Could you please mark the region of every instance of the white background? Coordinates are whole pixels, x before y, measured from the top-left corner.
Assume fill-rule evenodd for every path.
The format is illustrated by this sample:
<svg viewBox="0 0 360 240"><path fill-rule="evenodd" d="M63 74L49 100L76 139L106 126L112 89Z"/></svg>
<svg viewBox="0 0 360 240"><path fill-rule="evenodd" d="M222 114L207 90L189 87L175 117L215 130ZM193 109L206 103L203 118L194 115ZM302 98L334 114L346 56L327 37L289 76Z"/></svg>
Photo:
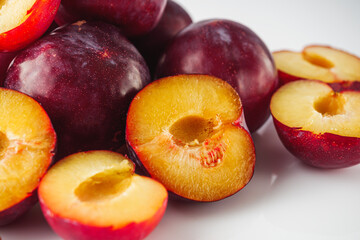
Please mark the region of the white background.
<svg viewBox="0 0 360 240"><path fill-rule="evenodd" d="M246 187L234 196L214 203L187 203L170 201L166 212L161 222L147 240L234 240L238 239L297 240L360 240L360 165L349 168L336 170L321 170L309 167L301 163L286 151L278 139L270 118L267 123L253 136L257 153L257 160L254 177ZM360 0L304 0L300 1L280 0L253 0L178 0L196 21L212 18L225 18L237 21L249 27L261 37L271 51L289 49L298 51L308 44L322 44L334 46L360 56ZM29 213L15 223L0 228L0 237L4 240L17 240L21 239L52 240L59 239L48 226L41 214L39 206L35 206Z"/></svg>

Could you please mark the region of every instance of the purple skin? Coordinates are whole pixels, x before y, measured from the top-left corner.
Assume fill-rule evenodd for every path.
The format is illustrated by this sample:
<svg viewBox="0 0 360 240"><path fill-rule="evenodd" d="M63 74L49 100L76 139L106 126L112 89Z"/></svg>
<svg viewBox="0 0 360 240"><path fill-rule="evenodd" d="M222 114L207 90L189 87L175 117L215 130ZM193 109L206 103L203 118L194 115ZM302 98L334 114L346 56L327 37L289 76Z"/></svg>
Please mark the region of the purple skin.
<svg viewBox="0 0 360 240"><path fill-rule="evenodd" d="M0 52L0 87L3 87L6 74L6 72L8 68L9 65L15 56L16 56L17 52L10 52L6 53L4 52Z"/></svg>
<svg viewBox="0 0 360 240"><path fill-rule="evenodd" d="M243 25L229 20L216 19L198 22L190 25L184 29L174 38L165 51L160 60L156 72L156 78L181 74L209 74L227 81L239 93L244 109L246 122L251 132L255 131L266 121L270 114L269 106L271 96L278 87L278 80L277 73L272 56L266 46L258 36L248 28Z"/></svg>
<svg viewBox="0 0 360 240"><path fill-rule="evenodd" d="M88 150L101 149L116 150L125 142L124 133L126 114L129 104L137 92L150 82L150 76L145 61L136 49L120 32L118 28L112 25L100 22L88 22L82 21L75 24L61 27L23 51L17 56L9 69L5 83L6 87L20 91L32 97L40 103L47 112L52 122L58 137L58 151L56 155L57 160L72 153Z"/></svg>
<svg viewBox="0 0 360 240"><path fill-rule="evenodd" d="M344 168L360 164L360 139L355 137L347 137L329 133L317 134L297 128L292 128L285 125L278 121L277 119L273 118L275 128L280 139L286 149L296 157L308 165L319 168L330 169Z"/></svg>
<svg viewBox="0 0 360 240"><path fill-rule="evenodd" d="M122 29L123 33L127 36L135 36L142 35L152 30L159 21L164 11L167 0L110 0L106 1L100 0L62 0L59 10L54 20L60 25L67 23L71 23L75 21L84 19L89 20L102 20L116 25Z"/></svg>
<svg viewBox="0 0 360 240"><path fill-rule="evenodd" d="M12 222L17 219L28 211L38 201L37 189L31 193L24 199L14 205L6 210L0 211L0 226L3 226L8 224Z"/></svg>
<svg viewBox="0 0 360 240"><path fill-rule="evenodd" d="M150 71L153 76L160 57L163 53L166 47L172 38L179 32L186 27L192 23L192 20L188 13L178 4L176 2L169 0L167 3L165 10L157 26L150 32L145 35L132 39L132 41L139 51L143 56L147 63Z"/></svg>

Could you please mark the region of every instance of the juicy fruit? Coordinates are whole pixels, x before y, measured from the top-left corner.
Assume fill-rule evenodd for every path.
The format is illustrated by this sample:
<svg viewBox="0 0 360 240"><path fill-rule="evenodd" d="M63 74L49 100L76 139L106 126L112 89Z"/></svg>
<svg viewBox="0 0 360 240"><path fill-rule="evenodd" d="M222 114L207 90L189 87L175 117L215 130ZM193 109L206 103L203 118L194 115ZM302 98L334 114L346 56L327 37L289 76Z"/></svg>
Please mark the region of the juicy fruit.
<svg viewBox="0 0 360 240"><path fill-rule="evenodd" d="M140 89L150 82L150 75L145 62L134 46L124 37L116 27L106 23L81 21L56 30L19 54L8 71L5 86L25 93L31 96L41 103L49 115L58 134L58 150L57 159L72 153L85 150L100 149L116 149L124 143L124 133L126 113L131 100Z"/></svg>
<svg viewBox="0 0 360 240"><path fill-rule="evenodd" d="M16 51L25 47L43 35L51 24L54 18L60 4L60 0L50 0L46 1L42 0L17 0L13 1L9 0L4 0L0 2L0 52L5 52Z"/></svg>
<svg viewBox="0 0 360 240"><path fill-rule="evenodd" d="M189 25L178 34L169 45L162 56L157 69L156 77L170 76L180 74L206 74L214 76L227 81L238 93L243 103L246 121L251 132L255 131L266 121L270 114L269 109L270 98L273 92L277 89L278 81L276 69L271 54L263 42L255 33L245 26L235 22L227 20L207 20Z"/></svg>
<svg viewBox="0 0 360 240"><path fill-rule="evenodd" d="M89 0L85 1L79 0L62 0L59 12L57 14L55 21L60 25L67 23L72 23L77 20L100 20L108 22L118 26L126 36L136 36L145 34L153 29L159 21L163 13L167 0L110 0L106 1L98 0Z"/></svg>
<svg viewBox="0 0 360 240"><path fill-rule="evenodd" d="M348 167L360 163L360 134L359 127L360 111L358 107L360 103L360 92L350 91L334 92L331 87L324 83L319 81L309 80L300 80L286 84L275 93L272 98L270 107L276 129L281 140L287 149L297 157L309 165L321 168L337 168Z"/></svg>
<svg viewBox="0 0 360 240"><path fill-rule="evenodd" d="M31 98L21 93L11 90L0 88L0 108L2 117L0 123L0 225L6 224L12 221L21 215L31 207L36 201L36 190L39 183L39 179L44 175L52 160L56 139L55 133L49 118L41 106Z"/></svg>
<svg viewBox="0 0 360 240"><path fill-rule="evenodd" d="M126 138L131 157L141 165L154 178L160 181L170 191L181 197L197 201L213 201L222 199L235 193L244 187L250 180L253 174L255 159L255 152L253 142L247 129L243 116L243 111L240 99L235 91L229 84L215 77L202 75L180 75L164 78L153 82L140 91L131 103L127 117Z"/></svg>
<svg viewBox="0 0 360 240"><path fill-rule="evenodd" d="M324 82L331 83L346 81L360 81L360 58L341 50L332 47L319 45L312 45L304 48L302 52L284 51L273 52L274 59L279 73L280 82L284 83L301 79L309 79L320 80Z"/></svg>
<svg viewBox="0 0 360 240"><path fill-rule="evenodd" d="M39 199L45 218L56 233L64 239L121 239L136 240L145 238L157 225L161 219L166 209L168 195L166 190L161 184L150 178L134 174L134 164L129 160L120 154L108 151L90 151L73 154L57 162L48 172L42 180L39 187Z"/></svg>
<svg viewBox="0 0 360 240"><path fill-rule="evenodd" d="M174 36L184 28L192 23L192 20L188 13L177 3L174 1L169 0L166 6L163 14L159 22L153 30L146 34L132 40L132 41L144 58L149 66L150 72L154 75L156 68L158 62L160 57L164 51L169 42L173 39Z"/></svg>

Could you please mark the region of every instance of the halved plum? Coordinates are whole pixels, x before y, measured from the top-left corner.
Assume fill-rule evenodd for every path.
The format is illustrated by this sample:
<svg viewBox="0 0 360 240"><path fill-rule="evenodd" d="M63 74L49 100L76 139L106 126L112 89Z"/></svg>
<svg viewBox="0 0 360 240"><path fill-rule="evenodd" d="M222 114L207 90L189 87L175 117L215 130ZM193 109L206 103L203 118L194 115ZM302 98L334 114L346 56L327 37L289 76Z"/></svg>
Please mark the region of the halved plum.
<svg viewBox="0 0 360 240"><path fill-rule="evenodd" d="M85 239L108 239L137 240L145 238L159 223L166 209L168 196L166 189L158 182L150 178L134 174L135 164L122 155L111 151L90 151L73 154L59 161L52 167L41 181L38 192L41 208L47 221L56 233L63 238L80 240Z"/></svg>
<svg viewBox="0 0 360 240"><path fill-rule="evenodd" d="M170 191L183 198L198 201L214 201L222 199L236 193L246 185L252 177L255 163L255 151L252 139L247 129L240 99L236 92L229 84L222 80L211 76L201 75L179 75L158 80L148 85L136 95L130 106L127 117L126 138L130 154L133 160L138 162L151 176L162 183Z"/></svg>

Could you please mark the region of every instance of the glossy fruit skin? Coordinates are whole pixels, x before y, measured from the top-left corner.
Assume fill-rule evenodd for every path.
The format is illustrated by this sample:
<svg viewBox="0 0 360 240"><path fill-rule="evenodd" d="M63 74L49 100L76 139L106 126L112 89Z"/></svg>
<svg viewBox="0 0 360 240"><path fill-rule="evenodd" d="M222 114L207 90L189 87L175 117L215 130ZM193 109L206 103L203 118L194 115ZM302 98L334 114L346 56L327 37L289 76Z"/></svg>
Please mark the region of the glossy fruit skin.
<svg viewBox="0 0 360 240"><path fill-rule="evenodd" d="M172 0L168 0L168 1L163 14L158 24L153 30L146 34L137 38L131 40L145 59L148 65L150 71L153 76L160 57L168 44L176 34L186 27L192 23L192 19L185 9L180 6L179 4Z"/></svg>
<svg viewBox="0 0 360 240"><path fill-rule="evenodd" d="M5 78L7 69L13 59L16 55L16 52L12 52L6 53L0 52L0 87L2 87L4 83Z"/></svg>
<svg viewBox="0 0 360 240"><path fill-rule="evenodd" d="M272 56L266 46L258 36L251 30L242 24L228 20L218 19L207 20L192 24L181 31L172 41L161 58L156 71L156 78L180 74L206 74L215 76L228 82L239 94L244 107L246 121L250 131L254 132L266 121L270 114L269 107L271 96L278 86L278 80L277 73Z"/></svg>
<svg viewBox="0 0 360 240"><path fill-rule="evenodd" d="M319 134L315 134L309 131L305 131L300 129L288 127L277 120L278 119L273 118L274 124L279 137L282 142L288 151L305 163L313 167L329 169L342 168L349 167L360 163L360 138L351 137L347 137L329 133Z"/></svg>
<svg viewBox="0 0 360 240"><path fill-rule="evenodd" d="M51 120L58 135L58 148L57 159L76 152L94 149L107 149L116 150L124 141L124 133L126 113L130 102L137 92L150 82L150 77L148 69L144 60L133 45L125 38L115 26L100 22L88 22L82 21L74 24L59 28L19 54L8 71L5 86L25 93L40 102L49 115Z"/></svg>
<svg viewBox="0 0 360 240"><path fill-rule="evenodd" d="M107 1L97 0L62 0L60 10L56 16L55 20L59 25L63 25L65 23L71 23L75 21L84 19L89 20L102 20L116 25L122 29L123 33L127 36L135 36L145 34L154 28L159 21L163 13L167 0L111 0Z"/></svg>
<svg viewBox="0 0 360 240"><path fill-rule="evenodd" d="M52 23L53 20L60 4L60 0L37 0L29 11L30 16L21 24L14 28L6 32L0 33L0 52L11 52L16 51L22 49L30 44L43 35Z"/></svg>
<svg viewBox="0 0 360 240"><path fill-rule="evenodd" d="M162 205L157 212L152 218L145 221L136 223L136 222L129 223L129 224L120 228L114 228L113 226L103 227L94 226L86 225L71 219L65 219L59 216L54 213L45 205L40 196L39 195L39 200L41 208L45 218L53 230L61 237L66 240L96 240L100 239L115 240L139 240L143 239L153 231L153 230L158 224L162 218L165 212L167 204L167 197L164 201Z"/></svg>

